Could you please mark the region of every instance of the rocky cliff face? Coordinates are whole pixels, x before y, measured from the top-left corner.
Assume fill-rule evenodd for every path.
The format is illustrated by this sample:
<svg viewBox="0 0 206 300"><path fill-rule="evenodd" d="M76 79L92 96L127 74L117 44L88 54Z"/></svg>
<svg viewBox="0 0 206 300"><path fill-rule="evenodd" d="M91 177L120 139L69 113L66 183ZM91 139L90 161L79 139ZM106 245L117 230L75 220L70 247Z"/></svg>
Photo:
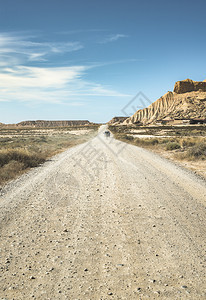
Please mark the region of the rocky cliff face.
<svg viewBox="0 0 206 300"><path fill-rule="evenodd" d="M126 120L125 120L123 124L143 124L143 125L155 123L165 120L183 119L187 120L194 119L206 119L206 88L204 91L204 85L202 85L203 82L198 83L187 81L176 82L174 90L177 92L168 92L163 96L146 108L138 111L132 116ZM191 91L192 86L193 90Z"/></svg>
<svg viewBox="0 0 206 300"><path fill-rule="evenodd" d="M201 82L193 81L189 79L187 79L185 80L176 82L174 88L174 92L180 94L195 91L200 91L198 90L205 91L206 93L206 80L205 80Z"/></svg>

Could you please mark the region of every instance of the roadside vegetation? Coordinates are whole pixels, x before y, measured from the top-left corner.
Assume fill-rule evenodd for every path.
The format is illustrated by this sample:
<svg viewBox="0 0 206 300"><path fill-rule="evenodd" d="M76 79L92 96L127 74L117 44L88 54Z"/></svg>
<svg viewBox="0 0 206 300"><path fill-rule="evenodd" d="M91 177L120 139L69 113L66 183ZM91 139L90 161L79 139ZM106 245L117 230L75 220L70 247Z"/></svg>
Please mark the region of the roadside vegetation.
<svg viewBox="0 0 206 300"><path fill-rule="evenodd" d="M91 125L87 126L72 127L58 128L0 128L0 185L22 173L30 168L35 167L45 162L49 158L56 154L65 150L70 147L74 146L87 141L91 138L96 135L99 125Z"/></svg>
<svg viewBox="0 0 206 300"><path fill-rule="evenodd" d="M181 160L195 161L198 160L206 160L206 126L158 126L154 127L116 126L110 126L109 128L113 133L116 139L138 146L160 151L164 152L171 152L176 159Z"/></svg>

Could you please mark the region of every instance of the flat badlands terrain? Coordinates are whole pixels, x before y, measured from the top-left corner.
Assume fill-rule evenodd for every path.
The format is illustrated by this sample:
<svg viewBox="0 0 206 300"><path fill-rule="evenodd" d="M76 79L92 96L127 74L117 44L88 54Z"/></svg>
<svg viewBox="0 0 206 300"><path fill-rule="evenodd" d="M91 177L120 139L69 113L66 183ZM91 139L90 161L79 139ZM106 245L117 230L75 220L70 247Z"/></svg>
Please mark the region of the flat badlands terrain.
<svg viewBox="0 0 206 300"><path fill-rule="evenodd" d="M54 157L43 165L32 170L6 186L1 190L0 205L0 225L1 229L0 242L1 251L0 256L0 299L126 299L206 299L205 269L206 231L206 181L149 151L105 137L101 131L106 128L102 127L98 136L86 143L72 148Z"/></svg>

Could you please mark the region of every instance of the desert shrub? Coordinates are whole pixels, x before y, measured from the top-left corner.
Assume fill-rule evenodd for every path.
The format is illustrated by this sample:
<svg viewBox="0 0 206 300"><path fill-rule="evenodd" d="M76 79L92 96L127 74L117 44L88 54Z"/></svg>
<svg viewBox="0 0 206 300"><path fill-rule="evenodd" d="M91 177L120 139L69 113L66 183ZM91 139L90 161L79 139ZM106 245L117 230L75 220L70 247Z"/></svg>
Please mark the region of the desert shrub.
<svg viewBox="0 0 206 300"><path fill-rule="evenodd" d="M167 138L161 138L160 141L161 144L175 143L179 141L178 140L177 138L173 138L169 137Z"/></svg>
<svg viewBox="0 0 206 300"><path fill-rule="evenodd" d="M173 150L181 148L180 144L177 142L170 142L166 144L166 150Z"/></svg>
<svg viewBox="0 0 206 300"><path fill-rule="evenodd" d="M131 141L135 138L132 136L126 135L125 134L124 139Z"/></svg>
<svg viewBox="0 0 206 300"><path fill-rule="evenodd" d="M27 151L23 150L5 150L0 152L0 167L1 167L7 164L11 161L15 161L24 164L24 168L35 167L41 163L42 163L45 161L44 157L40 154L36 153L38 154L28 153Z"/></svg>
<svg viewBox="0 0 206 300"><path fill-rule="evenodd" d="M20 172L25 169L25 167L23 163L12 160L7 164L5 165L0 169L0 183L13 178Z"/></svg>
<svg viewBox="0 0 206 300"><path fill-rule="evenodd" d="M195 142L189 139L182 139L180 142L182 147L190 147L195 145Z"/></svg>
<svg viewBox="0 0 206 300"><path fill-rule="evenodd" d="M182 159L191 160L206 159L206 143L202 142L203 143L199 143L189 148L185 151L183 153L179 153L177 157L177 158Z"/></svg>
<svg viewBox="0 0 206 300"><path fill-rule="evenodd" d="M140 145L141 143L141 139L139 138L134 138L134 144L136 145Z"/></svg>
<svg viewBox="0 0 206 300"><path fill-rule="evenodd" d="M36 141L36 142L40 142L45 143L47 142L47 137L45 136L41 136L37 138Z"/></svg>
<svg viewBox="0 0 206 300"><path fill-rule="evenodd" d="M11 138L7 137L3 138L1 138L0 140L0 144L1 143L11 142L13 140Z"/></svg>
<svg viewBox="0 0 206 300"><path fill-rule="evenodd" d="M182 138L178 139L178 141L183 148L186 148L194 146L198 144L204 143L204 139L205 141L204 137L190 137L186 138Z"/></svg>
<svg viewBox="0 0 206 300"><path fill-rule="evenodd" d="M143 139L145 138L135 138L134 141L135 144L141 146L146 146L150 147L148 146L153 146L159 143L159 140L156 138L150 138L152 139L148 138Z"/></svg>
<svg viewBox="0 0 206 300"><path fill-rule="evenodd" d="M194 146L187 150L187 155L190 157L198 158L201 157L206 157L206 143L202 143L198 144Z"/></svg>
<svg viewBox="0 0 206 300"><path fill-rule="evenodd" d="M150 145L155 145L159 143L159 140L157 138L154 138L147 140L147 143Z"/></svg>

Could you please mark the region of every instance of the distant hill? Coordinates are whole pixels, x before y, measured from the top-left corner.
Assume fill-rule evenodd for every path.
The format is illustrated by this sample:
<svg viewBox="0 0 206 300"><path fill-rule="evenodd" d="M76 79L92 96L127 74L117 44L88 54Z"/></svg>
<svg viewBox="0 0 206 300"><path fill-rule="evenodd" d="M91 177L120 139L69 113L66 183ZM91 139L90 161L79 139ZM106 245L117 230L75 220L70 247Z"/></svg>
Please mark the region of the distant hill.
<svg viewBox="0 0 206 300"><path fill-rule="evenodd" d="M113 117L107 124L113 125L117 125L122 123L129 117Z"/></svg>
<svg viewBox="0 0 206 300"><path fill-rule="evenodd" d="M139 110L133 115L124 121L123 124L144 124L142 125L160 123L165 124L169 123L171 124L192 123L190 124L201 123L206 123L206 81L198 82L187 79L187 80L176 82L174 88L174 92L169 92L144 109Z"/></svg>
<svg viewBox="0 0 206 300"><path fill-rule="evenodd" d="M37 120L35 121L25 121L15 124L10 124L8 125L0 123L0 126L5 126L26 127L30 127L39 128L41 127L45 128L54 127L58 127L77 126L81 126L94 124L86 120L72 120L54 121L41 120Z"/></svg>
<svg viewBox="0 0 206 300"><path fill-rule="evenodd" d="M35 121L24 121L16 124L17 126L21 126L38 127L61 127L72 126L87 125L92 124L87 120L70 120L56 121L52 121L39 120Z"/></svg>

